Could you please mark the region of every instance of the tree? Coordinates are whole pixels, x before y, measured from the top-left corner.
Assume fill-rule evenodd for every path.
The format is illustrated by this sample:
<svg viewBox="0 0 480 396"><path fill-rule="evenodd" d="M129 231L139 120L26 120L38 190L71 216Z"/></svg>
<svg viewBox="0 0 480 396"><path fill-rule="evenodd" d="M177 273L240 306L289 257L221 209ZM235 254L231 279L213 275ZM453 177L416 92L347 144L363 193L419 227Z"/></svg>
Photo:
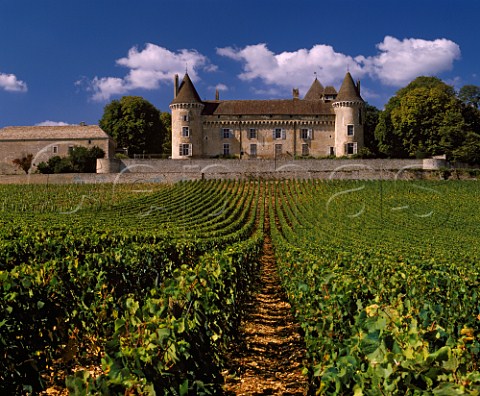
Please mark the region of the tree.
<svg viewBox="0 0 480 396"><path fill-rule="evenodd" d="M452 159L459 162L463 163L472 164L480 164L480 135L473 132L468 132L464 144L452 151Z"/></svg>
<svg viewBox="0 0 480 396"><path fill-rule="evenodd" d="M96 159L105 157L105 153L100 147L95 146L90 149L82 146L75 146L67 157L53 156L46 163L44 162L38 164L37 168L40 173L48 174L59 173L96 173Z"/></svg>
<svg viewBox="0 0 480 396"><path fill-rule="evenodd" d="M33 154L27 154L20 158L15 158L12 162L25 172L27 175L31 167L33 159Z"/></svg>
<svg viewBox="0 0 480 396"><path fill-rule="evenodd" d="M109 104L105 106L102 118L99 122L99 126L116 141L118 148L126 148L129 155L148 153L162 153L162 146L166 139L167 131L165 126L161 119L161 113L149 102L142 97L134 96L125 96L118 100L114 100Z"/></svg>
<svg viewBox="0 0 480 396"><path fill-rule="evenodd" d="M162 112L160 117L166 131L165 138L162 147L162 153L165 154L171 154L171 143L172 145L171 139L172 135L171 120L171 114L167 112Z"/></svg>
<svg viewBox="0 0 480 396"><path fill-rule="evenodd" d="M459 91L458 97L461 100L467 105L473 106L474 108L478 109L480 105L480 88L479 86L471 85L464 85Z"/></svg>
<svg viewBox="0 0 480 396"><path fill-rule="evenodd" d="M380 110L374 106L367 103L365 105L364 132L364 145L369 151L372 155L376 155L378 152L378 142L375 137L375 130L377 125L379 121Z"/></svg>
<svg viewBox="0 0 480 396"><path fill-rule="evenodd" d="M375 131L375 135L379 142L379 148L382 153L392 157L420 157L444 154L451 155L454 149L460 146L466 137L466 126L462 103L457 97L453 88L435 77L418 77L407 86L398 91L396 95L390 99L380 117L379 122Z"/></svg>

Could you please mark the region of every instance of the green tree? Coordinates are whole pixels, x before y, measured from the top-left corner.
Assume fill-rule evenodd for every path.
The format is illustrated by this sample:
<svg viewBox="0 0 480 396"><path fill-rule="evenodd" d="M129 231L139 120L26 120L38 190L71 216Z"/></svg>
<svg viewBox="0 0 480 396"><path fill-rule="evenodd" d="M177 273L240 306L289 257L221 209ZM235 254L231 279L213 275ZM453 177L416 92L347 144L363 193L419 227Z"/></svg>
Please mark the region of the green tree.
<svg viewBox="0 0 480 396"><path fill-rule="evenodd" d="M85 147L81 146L74 147L69 156L70 161L72 166L73 172L84 173L96 173L96 158L102 158L105 156L105 152L100 148L96 146L89 149Z"/></svg>
<svg viewBox="0 0 480 396"><path fill-rule="evenodd" d="M118 100L114 100L104 108L104 113L98 125L117 142L117 147L127 149L129 155L147 153L161 153L163 145L167 135L165 126L161 119L161 113L149 102L142 97L134 96L125 96Z"/></svg>
<svg viewBox="0 0 480 396"><path fill-rule="evenodd" d="M171 153L171 139L172 135L171 122L171 114L167 112L162 112L160 117L163 124L166 132L164 141L162 147L162 153L170 155Z"/></svg>
<svg viewBox="0 0 480 396"><path fill-rule="evenodd" d="M461 146L452 151L452 160L473 165L480 165L480 134L472 132L468 132L464 142Z"/></svg>
<svg viewBox="0 0 480 396"><path fill-rule="evenodd" d="M378 124L379 120L380 110L374 106L366 103L365 107L364 130L364 145L369 151L373 155L378 154L378 142L375 136L375 129Z"/></svg>
<svg viewBox="0 0 480 396"><path fill-rule="evenodd" d="M457 97L453 88L435 77L418 77L406 87L398 91L396 95L390 99L380 117L379 122L375 131L375 135L379 142L379 148L382 153L392 157L420 157L444 154L451 155L454 149L460 146L466 137L466 126L462 103Z"/></svg>
<svg viewBox="0 0 480 396"><path fill-rule="evenodd" d="M105 157L105 153L102 149L96 146L89 148L81 146L75 146L67 157L53 156L46 162L42 162L38 164L37 168L39 172L44 174L65 173L96 173L96 159Z"/></svg>
<svg viewBox="0 0 480 396"><path fill-rule="evenodd" d="M459 91L458 97L461 100L467 105L473 106L477 109L479 108L480 104L480 88L479 86L471 85L464 85Z"/></svg>

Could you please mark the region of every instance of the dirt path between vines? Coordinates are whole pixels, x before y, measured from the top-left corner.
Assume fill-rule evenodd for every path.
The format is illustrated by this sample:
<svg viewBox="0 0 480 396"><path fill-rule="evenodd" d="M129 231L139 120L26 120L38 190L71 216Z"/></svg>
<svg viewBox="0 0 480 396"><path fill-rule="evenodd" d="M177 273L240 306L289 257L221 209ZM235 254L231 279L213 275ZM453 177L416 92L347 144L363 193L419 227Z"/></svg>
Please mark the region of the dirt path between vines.
<svg viewBox="0 0 480 396"><path fill-rule="evenodd" d="M232 354L229 360L229 369L225 376L225 383L224 388L226 395L285 395L307 395L307 379L302 373L302 362L305 358L305 350L302 338L299 332L299 327L290 311L290 305L287 301L281 286L278 274L271 240L267 229L265 233L264 250L261 260L261 273L251 301L247 301L246 314L239 330L240 334L239 344L234 346Z"/></svg>

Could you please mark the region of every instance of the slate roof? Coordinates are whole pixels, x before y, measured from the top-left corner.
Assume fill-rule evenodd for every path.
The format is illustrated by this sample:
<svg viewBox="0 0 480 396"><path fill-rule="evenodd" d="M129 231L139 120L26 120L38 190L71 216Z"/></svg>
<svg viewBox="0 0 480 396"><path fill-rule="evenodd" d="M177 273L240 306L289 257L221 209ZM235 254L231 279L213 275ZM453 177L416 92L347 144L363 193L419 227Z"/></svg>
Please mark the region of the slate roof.
<svg viewBox="0 0 480 396"><path fill-rule="evenodd" d="M174 98L171 104L184 103L203 103L195 88L188 74L186 73L178 89L178 92L176 98Z"/></svg>
<svg viewBox="0 0 480 396"><path fill-rule="evenodd" d="M359 93L351 75L348 71L344 79L335 101L337 102L342 101L363 101Z"/></svg>
<svg viewBox="0 0 480 396"><path fill-rule="evenodd" d="M0 141L7 141L20 140L24 141L37 140L61 140L110 139L109 135L104 132L99 126L93 125L68 125L66 126L17 126L1 128L0 131Z"/></svg>

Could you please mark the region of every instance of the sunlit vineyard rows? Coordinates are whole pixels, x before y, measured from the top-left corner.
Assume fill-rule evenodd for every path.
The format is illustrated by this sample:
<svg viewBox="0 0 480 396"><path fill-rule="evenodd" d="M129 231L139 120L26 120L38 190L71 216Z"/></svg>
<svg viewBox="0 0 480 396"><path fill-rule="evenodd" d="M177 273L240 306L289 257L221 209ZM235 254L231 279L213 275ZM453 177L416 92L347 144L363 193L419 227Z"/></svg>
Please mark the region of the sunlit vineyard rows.
<svg viewBox="0 0 480 396"><path fill-rule="evenodd" d="M53 383L62 382L73 395L221 394L226 355L237 335L245 301L260 267L258 263L268 220L281 281L303 333L308 358L304 370L309 379L312 394L339 395L480 394L479 362L480 352L479 258L480 194L476 182L360 181L217 181L212 180L173 184L4 186L0 189L0 354L0 394L35 394Z"/></svg>

